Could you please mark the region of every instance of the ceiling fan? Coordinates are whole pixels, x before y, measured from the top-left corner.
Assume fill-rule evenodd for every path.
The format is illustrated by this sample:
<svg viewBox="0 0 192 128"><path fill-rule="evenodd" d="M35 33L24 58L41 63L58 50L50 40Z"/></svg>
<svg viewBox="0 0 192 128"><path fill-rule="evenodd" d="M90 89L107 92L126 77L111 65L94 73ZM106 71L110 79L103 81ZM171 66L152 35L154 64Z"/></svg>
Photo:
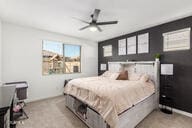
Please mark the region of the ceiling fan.
<svg viewBox="0 0 192 128"><path fill-rule="evenodd" d="M102 29L98 26L103 25L107 25L116 24L119 22L117 21L113 21L101 22L97 22L98 18L99 15L101 10L97 9L95 9L93 14L91 16L91 20L92 18L91 22L89 22L82 20L79 19L80 21L85 23L88 24L88 25L79 29L80 31L85 29L89 28L89 30L93 32L97 31L102 32Z"/></svg>

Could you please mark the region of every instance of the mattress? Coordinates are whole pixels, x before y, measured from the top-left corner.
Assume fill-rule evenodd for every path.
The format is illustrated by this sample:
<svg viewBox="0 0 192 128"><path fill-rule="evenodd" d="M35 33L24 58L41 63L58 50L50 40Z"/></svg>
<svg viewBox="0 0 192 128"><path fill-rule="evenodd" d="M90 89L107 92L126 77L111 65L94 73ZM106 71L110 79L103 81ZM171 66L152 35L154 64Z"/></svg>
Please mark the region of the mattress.
<svg viewBox="0 0 192 128"><path fill-rule="evenodd" d="M64 93L71 95L82 101L87 104L99 113L103 118L110 126L112 128L116 128L118 125L118 114L120 114L126 110L133 106L139 102L152 95L155 91L154 84L151 82L145 82L138 80L139 81L119 80L114 80L104 77L99 76L101 77L94 77L80 78L72 80L65 86Z"/></svg>

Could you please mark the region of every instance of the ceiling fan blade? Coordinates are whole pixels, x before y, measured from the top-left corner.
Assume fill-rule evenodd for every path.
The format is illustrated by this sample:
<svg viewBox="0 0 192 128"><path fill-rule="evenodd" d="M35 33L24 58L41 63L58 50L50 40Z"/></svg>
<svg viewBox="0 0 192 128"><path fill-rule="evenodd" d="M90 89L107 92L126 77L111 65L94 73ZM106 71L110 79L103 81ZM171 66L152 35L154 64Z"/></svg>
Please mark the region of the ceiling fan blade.
<svg viewBox="0 0 192 128"><path fill-rule="evenodd" d="M78 18L72 17L73 19L78 20L84 23L89 24L90 24L90 23L84 20Z"/></svg>
<svg viewBox="0 0 192 128"><path fill-rule="evenodd" d="M104 25L117 24L119 22L117 21L110 21L106 22L101 22L95 23L98 25Z"/></svg>
<svg viewBox="0 0 192 128"><path fill-rule="evenodd" d="M102 32L102 29L98 26L96 26L99 32Z"/></svg>
<svg viewBox="0 0 192 128"><path fill-rule="evenodd" d="M80 31L86 29L90 27L90 25L86 26L82 28L79 29Z"/></svg>
<svg viewBox="0 0 192 128"><path fill-rule="evenodd" d="M96 22L98 18L100 11L99 9L95 9L92 19L92 21L95 21Z"/></svg>

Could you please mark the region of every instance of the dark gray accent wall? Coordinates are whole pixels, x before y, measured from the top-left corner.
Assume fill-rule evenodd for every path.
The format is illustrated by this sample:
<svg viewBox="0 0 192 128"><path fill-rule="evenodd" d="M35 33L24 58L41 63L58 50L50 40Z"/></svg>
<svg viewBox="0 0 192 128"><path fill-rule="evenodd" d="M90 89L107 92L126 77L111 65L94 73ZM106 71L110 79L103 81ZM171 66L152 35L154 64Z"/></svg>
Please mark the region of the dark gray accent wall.
<svg viewBox="0 0 192 128"><path fill-rule="evenodd" d="M162 33L172 31L189 27L192 27L192 17L188 17L182 19L164 24L150 28L135 32L111 39L100 42L99 41L98 50L98 62L99 66L98 67L98 71L99 75L103 73L100 69L100 64L102 63L106 63L106 65L108 61L124 61L129 60L144 61L149 61L154 60L154 53L158 53L162 54L161 63L173 63L174 65L174 81L173 90L174 108L182 110L188 112L192 113L192 49L188 50L179 51L163 52L163 38ZM145 54L125 55L121 56L118 55L118 40L121 39L133 36L140 34L147 33L147 31L150 34L149 43L150 44L149 53ZM103 57L103 50L102 46L109 45L110 43L113 47L113 56L109 57ZM192 31L191 33L191 47L192 45Z"/></svg>

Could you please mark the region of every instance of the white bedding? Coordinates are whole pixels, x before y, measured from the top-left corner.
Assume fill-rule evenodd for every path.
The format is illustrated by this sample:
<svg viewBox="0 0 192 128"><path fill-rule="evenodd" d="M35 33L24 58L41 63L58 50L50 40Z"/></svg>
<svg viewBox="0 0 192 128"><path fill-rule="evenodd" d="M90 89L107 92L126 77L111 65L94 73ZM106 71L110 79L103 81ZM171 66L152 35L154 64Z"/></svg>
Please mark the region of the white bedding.
<svg viewBox="0 0 192 128"><path fill-rule="evenodd" d="M75 79L69 82L66 86L64 90L65 93L73 96L88 104L88 105L96 110L110 126L112 128L116 128L118 125L118 115L144 99L152 94L156 91L152 82L144 82L140 80L136 81L120 80L115 80L109 79L105 77L89 77L87 78L83 78Z"/></svg>

